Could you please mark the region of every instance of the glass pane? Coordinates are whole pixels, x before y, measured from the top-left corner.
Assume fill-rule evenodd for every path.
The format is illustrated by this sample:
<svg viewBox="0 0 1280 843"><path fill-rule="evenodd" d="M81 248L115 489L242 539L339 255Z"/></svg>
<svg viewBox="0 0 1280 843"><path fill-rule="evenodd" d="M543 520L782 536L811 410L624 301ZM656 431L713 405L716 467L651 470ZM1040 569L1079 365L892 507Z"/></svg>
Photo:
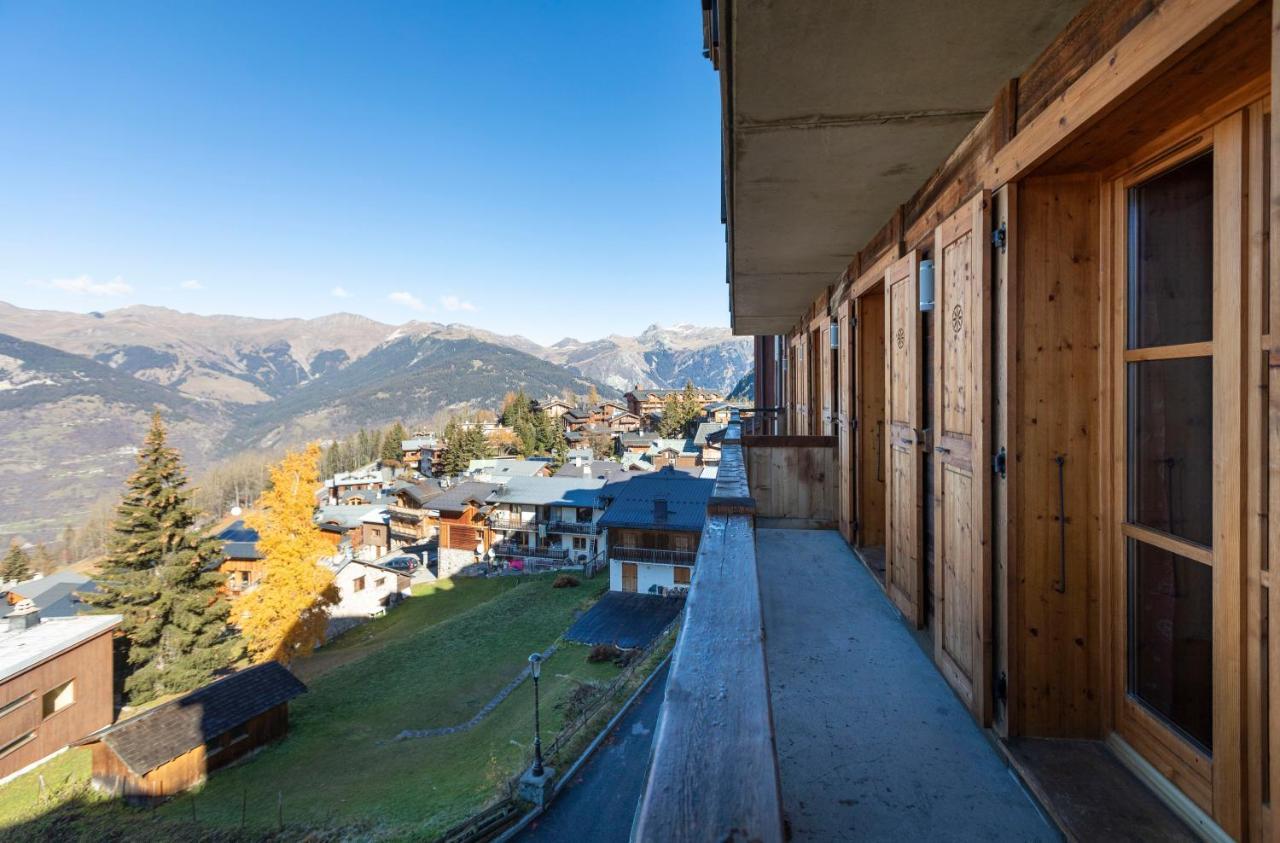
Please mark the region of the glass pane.
<svg viewBox="0 0 1280 843"><path fill-rule="evenodd" d="M1206 153L1129 190L1128 288L1129 348L1137 348L1212 340L1213 234L1212 230L1213 172L1212 155Z"/></svg>
<svg viewBox="0 0 1280 843"><path fill-rule="evenodd" d="M1136 540L1128 540L1129 588L1129 692L1208 751L1212 745L1212 568Z"/></svg>
<svg viewBox="0 0 1280 843"><path fill-rule="evenodd" d="M1128 363L1128 521L1207 546L1211 546L1212 516L1212 359L1207 357L1189 358Z"/></svg>

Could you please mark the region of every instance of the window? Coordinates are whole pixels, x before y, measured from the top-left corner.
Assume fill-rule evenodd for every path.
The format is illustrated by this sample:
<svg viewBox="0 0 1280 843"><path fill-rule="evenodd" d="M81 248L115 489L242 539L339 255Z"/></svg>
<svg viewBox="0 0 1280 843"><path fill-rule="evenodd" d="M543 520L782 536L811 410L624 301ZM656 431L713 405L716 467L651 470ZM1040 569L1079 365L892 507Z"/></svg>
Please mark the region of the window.
<svg viewBox="0 0 1280 843"><path fill-rule="evenodd" d="M580 507L576 509L576 520L580 523L592 523L593 511L590 507Z"/></svg>
<svg viewBox="0 0 1280 843"><path fill-rule="evenodd" d="M375 587L381 587L385 585L386 581L386 577L380 577L375 580Z"/></svg>
<svg viewBox="0 0 1280 843"><path fill-rule="evenodd" d="M34 692L29 692L11 701L0 706L0 718L16 710L34 698Z"/></svg>
<svg viewBox="0 0 1280 843"><path fill-rule="evenodd" d="M3 758L21 747L35 738L35 732L33 731L19 737L0 747L0 758Z"/></svg>
<svg viewBox="0 0 1280 843"><path fill-rule="evenodd" d="M587 547L587 542L586 538L574 536L572 540L572 545L574 550L585 550Z"/></svg>
<svg viewBox="0 0 1280 843"><path fill-rule="evenodd" d="M365 576L357 577L353 582L353 592L359 592L365 589Z"/></svg>
<svg viewBox="0 0 1280 843"><path fill-rule="evenodd" d="M74 680L69 680L52 689L44 694L42 700L43 717L48 717L72 705L75 701Z"/></svg>
<svg viewBox="0 0 1280 843"><path fill-rule="evenodd" d="M674 585L689 585L691 582L691 569L677 566L673 568L674 580Z"/></svg>

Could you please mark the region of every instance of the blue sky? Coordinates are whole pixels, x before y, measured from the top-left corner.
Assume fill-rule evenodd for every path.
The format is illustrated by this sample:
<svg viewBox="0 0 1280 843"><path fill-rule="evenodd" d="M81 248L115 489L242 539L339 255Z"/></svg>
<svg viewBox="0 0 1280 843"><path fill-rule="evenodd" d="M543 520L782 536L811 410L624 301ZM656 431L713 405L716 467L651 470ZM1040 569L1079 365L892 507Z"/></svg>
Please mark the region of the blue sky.
<svg viewBox="0 0 1280 843"><path fill-rule="evenodd" d="M144 303L201 313L307 317L348 310L393 323L413 318L463 322L545 341L637 332L652 322L727 325L723 232L719 222L719 109L716 77L701 53L699 6L694 0L647 0L641 3L547 2L262 3L0 2L0 298L22 306L87 311Z"/></svg>

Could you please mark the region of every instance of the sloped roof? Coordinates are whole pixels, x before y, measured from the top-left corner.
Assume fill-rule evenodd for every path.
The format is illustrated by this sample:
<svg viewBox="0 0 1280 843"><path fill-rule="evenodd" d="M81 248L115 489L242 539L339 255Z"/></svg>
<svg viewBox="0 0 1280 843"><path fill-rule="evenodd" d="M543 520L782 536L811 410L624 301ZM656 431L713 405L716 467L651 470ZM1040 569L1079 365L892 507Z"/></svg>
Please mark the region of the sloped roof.
<svg viewBox="0 0 1280 843"><path fill-rule="evenodd" d="M416 483L410 484L396 490L397 493L402 492L411 500L420 507L442 495L444 491L437 480L423 480Z"/></svg>
<svg viewBox="0 0 1280 843"><path fill-rule="evenodd" d="M701 531L705 520L707 504L715 485L713 481L696 478L687 473L668 468L659 471L633 476L624 483L608 487L614 499L599 521L600 526L608 528L623 527L693 531ZM657 521L653 502L658 499L666 499L667 513L665 519Z"/></svg>
<svg viewBox="0 0 1280 843"><path fill-rule="evenodd" d="M702 446L707 443L710 437L710 441L715 441L717 437L715 435L720 433L727 428L726 424L711 422L702 422L698 426L693 439L693 443L698 446Z"/></svg>
<svg viewBox="0 0 1280 843"><path fill-rule="evenodd" d="M241 519L234 522L215 535L217 539L223 540L223 559L259 559L263 558L257 549L256 544L259 539L257 531L246 526L245 522Z"/></svg>
<svg viewBox="0 0 1280 843"><path fill-rule="evenodd" d="M498 484L474 481L467 481L447 490L431 502L431 508L438 511L447 511L454 512L461 511L466 508L468 502L484 503L496 488Z"/></svg>
<svg viewBox="0 0 1280 843"><path fill-rule="evenodd" d="M5 681L22 673L49 658L72 648L90 639L108 632L121 622L122 615L101 615L95 614L70 617L44 618L37 624L27 629L0 632L0 681Z"/></svg>
<svg viewBox="0 0 1280 843"><path fill-rule="evenodd" d="M79 614L79 602L76 593L97 591L96 583L88 577L74 570L64 570L45 576L18 583L11 588L11 593L32 602L42 618L69 617ZM7 617L15 607L6 600L0 600L0 617Z"/></svg>
<svg viewBox="0 0 1280 843"><path fill-rule="evenodd" d="M626 469L622 463L610 460L591 460L577 464L569 462L562 466L555 474L554 478L584 478L611 479L618 475L625 475Z"/></svg>
<svg viewBox="0 0 1280 843"><path fill-rule="evenodd" d="M650 455L655 455L664 451L673 450L680 454L696 454L698 450L691 438L656 438L646 453Z"/></svg>
<svg viewBox="0 0 1280 843"><path fill-rule="evenodd" d="M576 491L587 490L597 490L605 485L605 480L579 476L577 477L513 477L506 484L495 489L488 498L488 502L496 505L507 504L544 505L559 503L568 499L565 497Z"/></svg>
<svg viewBox="0 0 1280 843"><path fill-rule="evenodd" d="M545 460L500 459L484 459L482 460L471 460L468 467L468 472L478 477L500 478L513 477L530 477L538 474L549 465Z"/></svg>
<svg viewBox="0 0 1280 843"><path fill-rule="evenodd" d="M142 775L249 720L305 692L307 687L284 667L274 660L240 671L136 716L99 731L78 743L102 740L137 775Z"/></svg>

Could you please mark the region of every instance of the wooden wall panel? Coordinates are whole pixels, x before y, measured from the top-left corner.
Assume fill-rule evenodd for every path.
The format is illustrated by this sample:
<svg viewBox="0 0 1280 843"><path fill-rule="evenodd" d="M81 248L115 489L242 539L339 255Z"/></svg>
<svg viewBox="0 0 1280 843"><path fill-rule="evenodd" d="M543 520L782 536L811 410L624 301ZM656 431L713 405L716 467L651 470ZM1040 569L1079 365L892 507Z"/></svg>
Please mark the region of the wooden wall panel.
<svg viewBox="0 0 1280 843"><path fill-rule="evenodd" d="M839 491L838 486L837 444L834 437L752 437L743 440L751 493L756 503L757 517L787 520L794 526L834 529L838 522Z"/></svg>
<svg viewBox="0 0 1280 843"><path fill-rule="evenodd" d="M886 501L887 485L885 453L889 433L885 416L886 405L885 348L885 297L882 290L876 290L857 299L858 315L859 371L858 418L858 533L856 544L861 547L879 547L886 545Z"/></svg>
<svg viewBox="0 0 1280 843"><path fill-rule="evenodd" d="M913 250L889 268L885 279L887 303L883 324L881 349L886 358L885 379L889 382L886 407L887 435L886 461L889 483L887 502L886 590L909 624L918 628L924 625L922 533L922 458L919 439L922 426L921 312L918 305L917 256Z"/></svg>
<svg viewBox="0 0 1280 843"><path fill-rule="evenodd" d="M1101 530L1099 368L1098 201L1099 183L1093 178L1028 179L1019 184L1016 281L1018 316L1014 337L1019 352L1010 472L1016 481L1014 554L1018 571L1015 620L1011 634L1017 652L1013 692L1020 734L1050 737L1100 737L1104 647L1100 633ZM1060 496L1058 457L1063 459Z"/></svg>

